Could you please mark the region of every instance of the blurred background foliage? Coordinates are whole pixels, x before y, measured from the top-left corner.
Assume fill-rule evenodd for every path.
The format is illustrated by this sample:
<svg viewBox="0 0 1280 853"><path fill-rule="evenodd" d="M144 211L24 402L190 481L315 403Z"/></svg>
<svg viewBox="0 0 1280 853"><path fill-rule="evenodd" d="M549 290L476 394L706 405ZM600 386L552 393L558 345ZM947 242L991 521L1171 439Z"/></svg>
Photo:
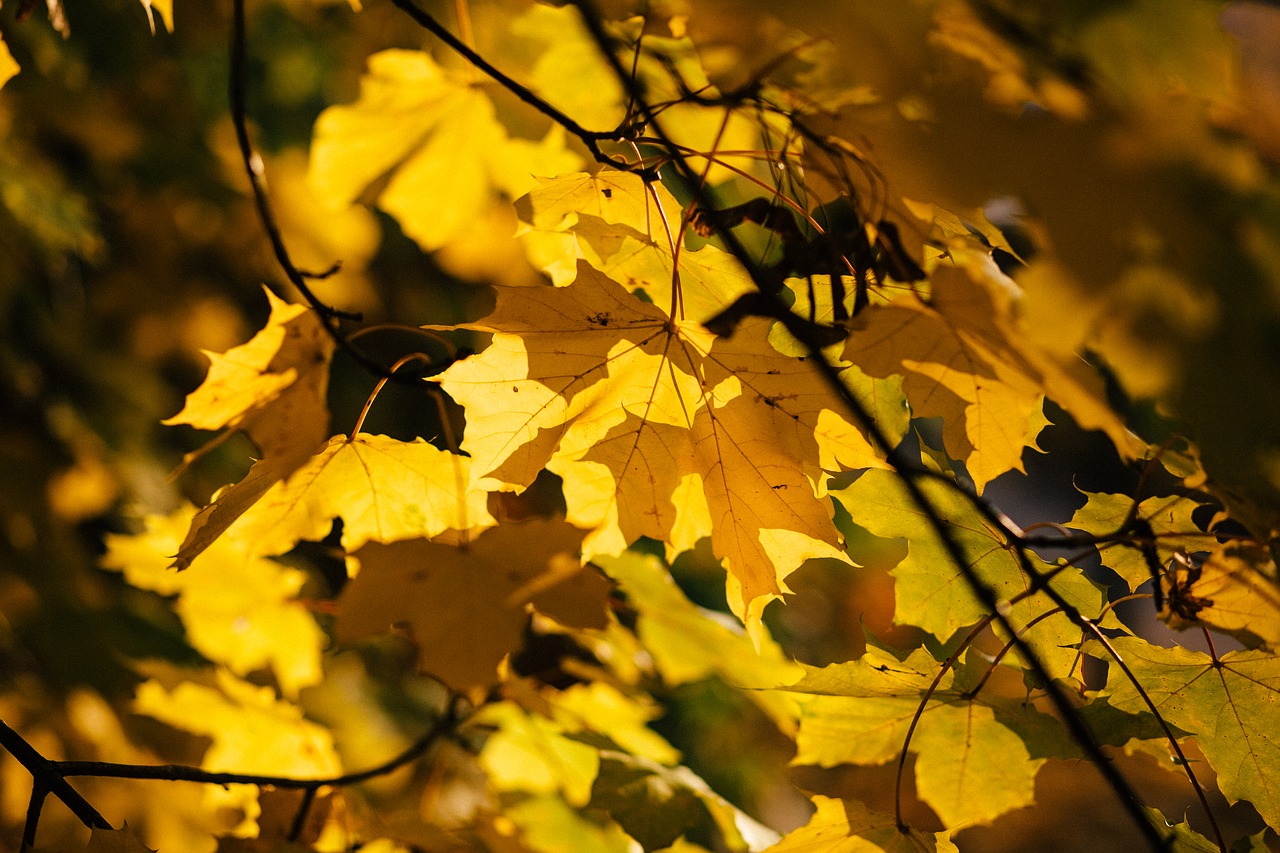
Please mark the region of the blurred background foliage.
<svg viewBox="0 0 1280 853"><path fill-rule="evenodd" d="M203 350L222 351L247 339L266 319L261 283L282 284L239 166L227 104L229 4L178 2L173 31L152 31L137 0L95 0L70 7L70 37L64 39L37 15L18 23L6 4L0 30L22 71L0 90L0 714L50 756L154 761L137 743L159 743L166 761L200 755L196 740L126 712L141 657L180 666L200 661L168 603L98 568L105 533L135 530L141 512L168 512L241 477L250 446L237 436L175 483L167 475L203 438L192 430L160 427L205 374ZM316 286L321 299L377 322L450 323L477 316L492 298L467 280L487 278L482 248L428 257L384 214L358 206L338 215L321 211L303 181L313 124L324 107L354 100L366 57L388 47L426 48L445 65L460 65L388 4L265 0L249 4L249 110L277 213L298 266L320 270L340 259L342 271ZM1077 149L1059 144L1062 169L1046 168L1018 127L973 124L975 90L919 78L930 4L892 3L842 18L826 3L705 0L691 9L668 2L655 18L685 12L712 74L730 84L805 28L856 48L831 59L831 91L873 87L888 111L914 103L956 133L933 133L926 155L910 148L920 140L883 136L876 153L905 194L920 186L966 210L990 200L996 177L983 169L992 147L1015 141L1027 149L989 164L1028 163L1026 205L1072 226L1053 231L1060 260L1083 275L1082 306L1106 293L1130 248L1111 240L1124 209L1080 211L1114 175L1096 167L1086 130ZM1233 4L1228 20L1253 45L1248 107L1189 138L1174 137L1187 126L1136 97L1149 82L1133 39L1172 54L1217 28L1214 4L1177 2L1168 33L1144 34L1097 23L1104 11L1131 3L972 3L1025 38L1018 68L988 64L990 101L1036 98L1065 115L1081 108L1090 84L1136 98L1111 104L1149 145L1179 151L1152 193L1195 194L1211 180L1240 188L1198 223L1173 223L1197 240L1241 221L1266 224L1280 211L1269 178L1238 164L1219 137L1234 126L1275 159L1276 97L1273 17L1257 4ZM786 829L807 819L805 801L784 781L792 747L756 705L714 679L671 689L658 727L714 787L764 822ZM1269 437L1279 429L1275 311L1249 312L1250 294L1221 304L1241 323L1220 327L1178 357L1192 381L1170 394L1217 444L1259 422ZM791 655L815 665L855 657L867 632L893 640L891 568L898 556L887 550L883 562L857 574L817 561L793 577L794 601L769 613L770 625ZM399 726L430 702L400 651L391 646L356 663L342 656L331 662L330 683L307 700L311 714L331 724L354 755L383 753L396 736L370 743L360 727L379 714ZM1066 521L1080 500L1070 487L1128 492L1133 478L1104 444L1062 422L1040 439L1049 454L992 486L997 503L1028 519ZM965 834L967 850L1078 849L1114 828L1113 806L1065 776L1043 782L1044 807ZM433 404L423 394L391 387L375 408L365 429L409 439L435 420ZM883 809L892 801L888 768L809 769L793 776L809 788L856 795ZM375 380L339 354L332 385L333 431L348 430ZM678 561L675 574L695 603L724 611L723 572L705 553ZM10 844L21 826L30 779L9 756L0 756L0 821ZM501 47L517 70L523 58L501 25L529 4L513 2L476 8L476 42ZM1210 241L1186 269L1268 285L1268 274L1229 262L1240 254ZM1141 754L1121 759L1157 801L1180 783ZM304 597L332 594L333 558L318 549L296 559L309 572ZM1124 360L1129 386L1158 395L1176 382ZM1133 281L1133 301L1168 306L1176 281ZM199 811L200 805L176 787L146 794L158 811ZM104 811L135 788L100 781L84 787ZM543 511L558 499L552 482L506 511ZM83 833L63 814L41 832L69 845ZM387 334L371 345L389 359L419 343ZM547 128L528 113L510 112L518 132L537 139ZM1193 288L1171 308L1195 320L1200 304ZM1211 95L1234 71L1219 79L1186 79L1186 88ZM1243 327L1257 340L1237 351L1226 345ZM1249 423L1230 422L1242 394L1249 399ZM1170 321L1148 317L1152 341L1166 334ZM440 18L453 22L455 3L434 3ZM1246 465L1222 449L1227 471ZM1081 827L1080 810L1103 816ZM1082 80L1081 67L1109 78ZM1251 364L1270 345L1270 360Z"/></svg>

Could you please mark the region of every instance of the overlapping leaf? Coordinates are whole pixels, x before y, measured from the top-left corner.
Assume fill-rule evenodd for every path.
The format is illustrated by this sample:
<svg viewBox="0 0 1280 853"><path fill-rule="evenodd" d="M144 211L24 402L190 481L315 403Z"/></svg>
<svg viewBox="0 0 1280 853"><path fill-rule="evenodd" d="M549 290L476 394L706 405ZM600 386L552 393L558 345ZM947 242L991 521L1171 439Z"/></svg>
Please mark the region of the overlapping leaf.
<svg viewBox="0 0 1280 853"><path fill-rule="evenodd" d="M1219 789L1231 802L1248 799L1272 828L1280 826L1280 740L1276 739L1274 722L1280 706L1280 660L1268 652L1253 650L1227 652L1219 658L1184 648L1161 648L1136 638L1120 638L1112 642L1166 722L1195 736L1198 745L1217 775ZM1108 683L1110 705L1134 714L1147 712L1146 704L1123 674L1113 667Z"/></svg>
<svg viewBox="0 0 1280 853"><path fill-rule="evenodd" d="M926 515L916 507L896 474L871 469L847 488L832 493L857 523L878 537L907 539L908 555L891 571L896 581L896 622L920 626L939 638L949 638L959 629L989 615L932 530ZM983 515L954 488L933 480L920 483L924 493L965 555L972 573L995 594L997 600L1012 601L1029 592L1035 584L1014 555L1008 537L1001 528ZM1063 612L1047 616L1055 606L1042 591L1016 601L1008 615L1018 628L1031 626L1025 637L1056 677L1072 675L1082 632ZM1052 585L1066 600L1091 619L1100 615L1105 598L1102 591L1074 568L1055 574ZM1033 570L1046 575L1054 568L1034 558L1030 564Z"/></svg>
<svg viewBox="0 0 1280 853"><path fill-rule="evenodd" d="M927 304L914 294L902 296L885 305L873 305L861 314L845 347L844 358L873 377L904 376L903 389L916 417L942 417L945 448L951 458L964 462L978 490L1005 471L1023 470L1022 453L1036 439L1032 426L1046 393L1067 410L1082 427L1106 430L1123 454L1132 455L1142 446L1106 404L1099 379L1089 376L1082 363L1061 363L1022 342L1013 317L1015 285L995 270L992 262L974 254L964 269L941 265L932 272L932 296Z"/></svg>
<svg viewBox="0 0 1280 853"><path fill-rule="evenodd" d="M1213 544L1213 538L1206 536L1193 519L1193 513L1201 505L1184 496L1158 496L1145 499L1135 509L1133 498L1122 494L1086 493L1087 503L1077 510L1067 525L1104 538L1121 532L1131 515L1148 523L1156 539L1151 543L1159 565L1167 564L1174 552L1190 553L1203 550ZM1140 549L1119 541L1103 543L1099 549L1103 565L1115 571L1133 591L1152 578L1152 570Z"/></svg>
<svg viewBox="0 0 1280 853"><path fill-rule="evenodd" d="M1174 628L1201 624L1228 633L1251 645L1261 644L1273 650L1280 646L1280 591L1277 587L1275 563L1265 548L1241 543L1227 543L1216 547L1201 564L1192 569L1179 568L1176 564L1169 578L1163 580L1167 604L1164 616Z"/></svg>
<svg viewBox="0 0 1280 853"><path fill-rule="evenodd" d="M403 623L417 644L420 669L462 692L496 683L500 661L520 647L530 605L568 626L604 628L609 582L590 570L582 571L578 553L584 532L558 521L534 521L487 530L465 549L418 539L388 543L370 542L355 553L361 571L345 588L339 602L338 638L347 641L388 630Z"/></svg>
<svg viewBox="0 0 1280 853"><path fill-rule="evenodd" d="M285 480L279 480L267 462L257 463L242 481L221 491L213 502L197 514L174 562L184 568L234 524L235 534L256 555L283 554L301 540L323 540L336 517L343 520L342 544L349 552L368 542L433 537L446 531L488 527L495 523L487 508L487 494L471 487L470 460L420 441L404 442L382 436L361 434L353 439L338 435Z"/></svg>
<svg viewBox="0 0 1280 853"><path fill-rule="evenodd" d="M306 306L286 303L266 290L272 311L265 327L248 342L221 354L206 352L211 364L204 382L188 396L183 410L163 422L168 425L185 424L204 430L243 430L256 445L263 461L277 479L288 476L308 458L327 436L329 415L326 400L329 370L334 344L317 315ZM199 453L187 454L187 463Z"/></svg>
<svg viewBox="0 0 1280 853"><path fill-rule="evenodd" d="M576 282L567 288L503 288L491 316L464 327L495 333L493 343L482 353L454 364L439 377L444 387L468 412L465 449L482 484L519 489L527 485L544 466L562 477L571 523L597 529L584 545L587 553L616 553L643 535L689 548L700 536L710 535L716 555L726 560L731 574L730 599L737 613L753 625L767 602L786 591L784 577L810 557L841 555L823 480L824 469L881 465L861 433L840 417L818 373L802 359L783 356L767 344L767 321L746 322L732 339L716 339L698 324L675 321L583 263Z"/></svg>
<svg viewBox="0 0 1280 853"><path fill-rule="evenodd" d="M342 769L329 730L304 718L301 708L278 699L271 688L257 686L218 672L217 688L186 681L169 690L153 678L138 687L133 710L179 729L210 738L211 743L200 764L205 770L309 778L323 778L340 774ZM205 786L206 806L212 810L231 809L243 812L245 818L234 834L250 838L257 834L257 787L248 785Z"/></svg>
<svg viewBox="0 0 1280 853"><path fill-rule="evenodd" d="M817 809L806 825L789 833L776 844L768 848L764 853L929 853L933 851L951 853L958 850L949 838L950 832L928 833L913 830L903 831L893 815L873 812L860 802L833 798L817 795L812 798Z"/></svg>
<svg viewBox="0 0 1280 853"><path fill-rule="evenodd" d="M879 764L896 758L905 747L912 721L923 706L909 749L916 754L915 774L918 796L932 807L948 828L987 823L1006 812L1033 803L1035 775L1053 744L1034 743L1034 753L1025 740L1025 733L1044 729L1036 710L1018 703L967 695L953 670L943 674L932 694L925 699L940 664L922 650L901 659L873 647L859 660L810 671L801 681L785 689L797 693L801 712L796 762L832 766L844 763Z"/></svg>
<svg viewBox="0 0 1280 853"><path fill-rule="evenodd" d="M326 641L314 618L296 598L305 580L305 573L272 560L250 556L247 544L233 536L223 536L181 573L172 570L170 555L176 552L196 511L188 505L167 516L149 516L144 532L133 536L108 536L103 566L120 571L132 585L167 595L177 595L175 609L183 621L189 642L209 660L220 663L241 677L268 665L273 671L284 695L295 696L299 688L316 683L321 678L320 651Z"/></svg>
<svg viewBox="0 0 1280 853"><path fill-rule="evenodd" d="M317 121L312 149L311 182L316 195L338 208L357 200L368 187L386 181L377 191L377 204L398 220L405 232L428 250L439 249L487 216L488 209L501 194L513 199L531 189L535 175L553 175L575 168L581 160L564 148L563 132L553 131L540 143L513 138L496 118L492 102L469 76L444 70L424 52L391 49L372 56L356 103L329 108Z"/></svg>
<svg viewBox="0 0 1280 853"><path fill-rule="evenodd" d="M538 180L538 186L518 202L517 209L530 227L522 237L535 263L560 287L575 280L580 259L633 292L641 290L652 303L677 319L705 321L756 286L731 254L709 245L694 251L685 248L674 251L681 238L679 229L684 209L661 183L646 184L638 175L605 170L593 175L578 173Z"/></svg>

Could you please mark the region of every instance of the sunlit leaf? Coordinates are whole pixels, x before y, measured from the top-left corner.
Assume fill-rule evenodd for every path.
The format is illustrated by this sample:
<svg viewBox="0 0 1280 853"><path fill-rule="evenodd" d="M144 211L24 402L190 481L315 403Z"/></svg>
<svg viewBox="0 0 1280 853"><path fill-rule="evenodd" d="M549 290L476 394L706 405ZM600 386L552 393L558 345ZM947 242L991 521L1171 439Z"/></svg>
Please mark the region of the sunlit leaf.
<svg viewBox="0 0 1280 853"><path fill-rule="evenodd" d="M1161 579L1165 586L1166 610L1162 615L1171 626L1181 628L1202 624L1230 634L1253 645L1259 642L1271 650L1280 645L1280 590L1275 582L1276 568L1268 550L1256 546L1228 543L1215 547L1203 563L1191 570L1175 567L1168 579Z"/></svg>
<svg viewBox="0 0 1280 853"><path fill-rule="evenodd" d="M942 639L988 615L959 568L949 556L923 511L915 505L899 478L887 471L871 470L848 487L832 494L844 506L855 522L878 537L907 539L907 556L891 571L896 581L895 621L921 627ZM1000 600L1008 602L1033 589L1033 579L1026 574L1010 548L1007 534L953 488L936 480L920 481L920 488L967 559L971 572ZM1054 607L1041 591L1018 602L1009 613L1015 625L1026 626L1038 619L1025 636L1057 676L1065 676L1077 657L1072 649L1062 647L1061 637L1074 637L1073 643L1080 643L1080 632L1063 613L1039 620ZM1090 619L1098 616L1105 600L1102 591L1073 568L1056 575L1053 586ZM1032 558L1030 568L1045 575L1053 568Z"/></svg>
<svg viewBox="0 0 1280 853"><path fill-rule="evenodd" d="M871 305L857 320L842 357L873 377L904 376L903 390L916 417L942 417L944 446L949 456L964 463L979 492L994 478L1009 470L1023 470L1022 453L1035 438L1029 429L1046 393L1073 415L1081 427L1105 429L1124 454L1136 453L1137 442L1107 405L1097 378L1090 380L1077 366L1059 364L1023 343L1013 321L1012 283L996 270L990 259L973 259L966 270L940 265L932 274L933 298L926 304L914 295L901 296L886 305Z"/></svg>
<svg viewBox="0 0 1280 853"><path fill-rule="evenodd" d="M574 809L559 797L539 796L528 798L506 809L504 815L521 829L521 838L528 848L539 853L578 853L636 853L638 846L613 820L595 820Z"/></svg>
<svg viewBox="0 0 1280 853"><path fill-rule="evenodd" d="M256 555L283 554L301 540L321 540L328 534L335 517L344 520L342 543L349 553L369 541L389 542L404 539L433 537L447 531L489 527L495 522L486 507L486 493L470 488L470 460L421 441L403 442L383 436L361 434L353 439L338 435L285 480L279 480L267 462L257 463L242 481L221 491L212 503L197 514L174 563L184 568L228 529Z"/></svg>
<svg viewBox="0 0 1280 853"><path fill-rule="evenodd" d="M1271 827L1280 826L1280 744L1275 740L1273 723L1280 700L1280 663L1274 655L1259 650L1231 651L1217 658L1184 648L1160 648L1136 638L1120 638L1112 641L1161 715L1171 725L1196 735L1197 744L1216 773L1219 788L1229 801L1249 800ZM1108 680L1109 704L1130 713L1144 713L1148 708L1131 683L1113 667Z"/></svg>
<svg viewBox="0 0 1280 853"><path fill-rule="evenodd" d="M306 306L286 303L267 290L272 313L265 327L247 343L221 354L205 352L211 363L205 381L188 396L184 409L163 423L188 425L205 430L243 430L262 453L262 462L277 479L286 477L303 464L328 435L327 385L334 344L316 313ZM187 463L199 454L188 454Z"/></svg>
<svg viewBox="0 0 1280 853"><path fill-rule="evenodd" d="M767 637L761 637L758 647L747 636L693 604L678 587L658 558L628 552L616 558L596 560L617 583L637 612L636 631L664 679L673 686L717 675L732 684L744 687L772 687L796 681L802 671L799 666L786 658L777 644Z"/></svg>
<svg viewBox="0 0 1280 853"><path fill-rule="evenodd" d="M691 547L699 537L710 535L716 555L727 560L731 575L730 600L738 615L754 627L766 603L786 591L784 578L808 557L843 557L824 493L825 469L882 465L860 432L844 421L818 373L803 360L780 355L766 343L767 321L745 324L731 340L713 338L698 324L675 322L583 264L571 287L503 289L493 315L465 327L494 333L494 341L482 354L457 362L441 375L442 386L468 411L468 430L462 446L473 458L477 475L517 489L529 484L544 466L563 477L570 522L597 529L585 546L587 553L617 553L641 536L667 540L681 530L677 547Z"/></svg>
<svg viewBox="0 0 1280 853"><path fill-rule="evenodd" d="M304 718L301 708L277 698L272 688L259 687L221 672L217 673L217 688L188 681L168 690L156 680L147 680L137 688L133 710L179 729L211 739L200 766L206 770L303 778L328 778L342 773L329 730ZM257 787L249 785L205 786L206 805L209 809L229 808L243 811L244 819L235 834L252 836L257 833Z"/></svg>
<svg viewBox="0 0 1280 853"><path fill-rule="evenodd" d="M477 715L476 722L497 728L483 746L479 760L494 788L503 792L525 792L533 794L560 794L570 805L583 806L589 801L592 786L599 768L599 752L591 746L564 736L560 726L542 716L528 713L508 701L488 705Z"/></svg>
<svg viewBox="0 0 1280 853"><path fill-rule="evenodd" d="M386 181L375 190L377 204L398 220L404 231L426 249L437 250L474 223L501 194L514 200L532 187L535 175L553 175L576 168L580 160L564 148L563 132L551 131L541 143L513 138L497 120L489 97L467 76L442 69L425 52L389 50L371 56L359 98L354 104L329 108L317 121L313 145L310 178L315 193L332 207L343 207L357 200L371 185Z"/></svg>
<svg viewBox="0 0 1280 853"><path fill-rule="evenodd" d="M305 573L272 560L251 556L251 547L234 536L221 536L181 574L170 566L196 511L189 505L167 516L149 516L143 533L131 536L109 535L102 566L120 571L131 584L166 595L177 595L176 610L183 620L189 643L208 659L225 665L241 677L266 665L272 668L284 694L294 696L299 688L315 683L321 678L320 651L326 640L315 620L296 599L305 581Z"/></svg>
<svg viewBox="0 0 1280 853"><path fill-rule="evenodd" d="M85 849L87 853L157 853L150 848L144 845L125 824L120 830L109 830L94 828L88 845Z"/></svg>
<svg viewBox="0 0 1280 853"><path fill-rule="evenodd" d="M892 815L873 812L857 801L843 800L817 795L812 798L817 809L806 825L790 832L776 844L768 848L766 853L919 853L931 851L950 853L958 849L950 841L948 832L927 833L912 829L902 830Z"/></svg>
<svg viewBox="0 0 1280 853"><path fill-rule="evenodd" d="M970 696L955 683L955 671L946 672L926 700L926 694L940 665L922 650L902 659L871 648L861 659L812 671L786 690L796 693L801 712L796 761L828 767L843 763L878 764L895 759L904 748L913 719L920 714L909 748L916 756L915 771L917 794L930 805L949 828L988 823L1001 814L1033 803L1035 775L1047 756L1031 752L1020 730L1039 726L1019 724L1018 716L1038 716L1034 710L1011 702Z"/></svg>
<svg viewBox="0 0 1280 853"><path fill-rule="evenodd" d="M1201 505L1184 496L1165 496L1146 498L1135 509L1133 498L1122 494L1086 493L1086 505L1077 510L1067 525L1098 536L1110 536L1119 532L1132 515L1148 523L1155 537L1153 544L1159 565L1166 565L1175 551L1192 552L1204 550L1213 544L1213 537L1207 537L1193 520L1193 512ZM1132 591L1153 578L1152 571L1140 549L1121 540L1101 544L1099 549L1103 565L1118 573Z"/></svg>
<svg viewBox="0 0 1280 853"><path fill-rule="evenodd" d="M8 47L1 38L0 41L0 87L20 71L20 67L9 51Z"/></svg>

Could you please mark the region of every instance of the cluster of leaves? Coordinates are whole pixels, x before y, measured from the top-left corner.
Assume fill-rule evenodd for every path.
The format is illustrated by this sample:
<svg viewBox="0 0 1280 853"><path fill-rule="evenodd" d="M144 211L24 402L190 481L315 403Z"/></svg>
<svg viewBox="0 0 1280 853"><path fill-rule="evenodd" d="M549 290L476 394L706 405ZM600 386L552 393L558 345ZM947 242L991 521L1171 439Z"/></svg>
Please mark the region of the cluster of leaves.
<svg viewBox="0 0 1280 853"><path fill-rule="evenodd" d="M745 3L604 17L593 5L458 6L458 37L411 0L393 0L396 11L453 50L390 47L372 54L352 100L325 108L315 123L306 180L316 207L335 219L363 206L377 209L462 289L489 290L493 302L461 322L414 314L367 325L319 299L326 274L299 272L281 235L244 116L242 67L232 66L233 117L247 174L284 277L300 287L305 305L268 294L270 318L248 342L209 355L208 374L169 423L220 434L183 462L194 471L238 432L257 448L253 465L200 508L185 503L106 536L101 567L169 601L189 655L135 656L130 714L185 734L199 767L158 767L144 728L126 732L110 705L86 691L66 699L67 724L106 764L40 762L3 741L36 781L22 843L36 842L41 801L66 776L100 777L98 790L147 790L93 825L89 850L147 850L123 817L159 850L826 851L956 850L968 833L1032 804L1046 766L1105 785L1130 847L1261 850L1280 823L1280 747L1272 733L1280 687L1280 596L1273 550L1280 488L1270 399L1243 408L1230 394L1280 363L1242 370L1274 325L1276 184L1231 76L1235 52L1210 1L1026 4L945 0L855 12L818 42L774 22L718 52L702 49L699 15L762 15ZM1137 473L1128 491L1087 491L1074 515L1020 527L988 499L1029 467L1050 415L1102 435L1111 453ZM833 655L797 655L775 605L822 565L846 578L890 569L892 612L864 614L887 629ZM818 778L782 833L762 823L770 802L735 789L702 752L718 720L697 724L716 691ZM1147 807L1122 769L1153 765L1194 817ZM393 388L427 400L398 437L363 431ZM887 797L857 796L817 770L883 766L893 769ZM330 394L377 382L359 415L330 438ZM690 563L724 571L723 611L698 606ZM1138 610L1204 641L1164 647ZM767 38L769 62L743 75L755 38ZM236 2L232 61L244 51L244 5ZM1222 800L1254 810L1228 824Z"/></svg>

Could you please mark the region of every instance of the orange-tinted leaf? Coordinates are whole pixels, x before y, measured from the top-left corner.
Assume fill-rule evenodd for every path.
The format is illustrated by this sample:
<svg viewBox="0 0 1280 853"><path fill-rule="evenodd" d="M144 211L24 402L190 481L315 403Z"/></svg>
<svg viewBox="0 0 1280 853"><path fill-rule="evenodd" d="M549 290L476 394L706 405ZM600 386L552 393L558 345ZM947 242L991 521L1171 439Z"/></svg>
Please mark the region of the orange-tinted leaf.
<svg viewBox="0 0 1280 853"><path fill-rule="evenodd" d="M386 631L396 625L405 625L419 648L419 667L459 692L496 683L498 663L521 646L522 634L529 617L529 605L570 626L604 628L609 582L591 570L582 570L578 553L585 532L560 521L541 520L505 525L485 532L465 549L421 540L367 544L354 555L362 567L340 596L339 639L349 641Z"/></svg>
<svg viewBox="0 0 1280 853"><path fill-rule="evenodd" d="M566 288L502 288L493 314L465 327L495 333L492 345L480 354L456 363L441 375L442 386L467 410L468 424L463 447L472 457L482 482L522 489L545 467L562 477L571 523L597 529L584 545L587 554L616 554L643 535L687 547L710 534L716 556L728 560L731 606L752 627L767 603L787 590L783 579L809 557L843 557L825 493L825 470L882 465L860 432L845 421L817 371L803 359L780 354L766 341L770 323L759 318L745 323L731 339L714 338L700 324L675 321L581 262L577 282Z"/></svg>

